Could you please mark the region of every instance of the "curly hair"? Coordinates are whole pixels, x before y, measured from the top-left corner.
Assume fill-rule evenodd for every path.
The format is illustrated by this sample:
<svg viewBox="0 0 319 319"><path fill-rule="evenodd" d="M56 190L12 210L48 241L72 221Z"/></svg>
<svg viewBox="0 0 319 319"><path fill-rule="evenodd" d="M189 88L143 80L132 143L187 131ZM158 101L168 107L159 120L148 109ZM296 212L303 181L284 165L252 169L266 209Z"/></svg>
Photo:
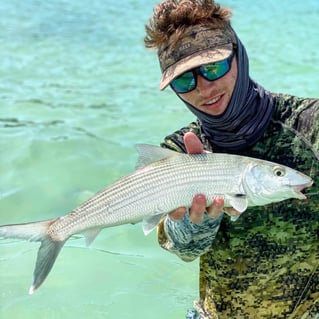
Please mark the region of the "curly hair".
<svg viewBox="0 0 319 319"><path fill-rule="evenodd" d="M155 7L153 14L149 21L149 25L145 25L146 35L144 39L145 48L159 49L164 43L166 43L174 33L176 36L176 42L180 38L187 27L199 24L213 24L219 28L223 28L226 24L230 25L230 18L232 14L231 10L227 8L221 8L219 4L215 3L214 0L166 0Z"/></svg>

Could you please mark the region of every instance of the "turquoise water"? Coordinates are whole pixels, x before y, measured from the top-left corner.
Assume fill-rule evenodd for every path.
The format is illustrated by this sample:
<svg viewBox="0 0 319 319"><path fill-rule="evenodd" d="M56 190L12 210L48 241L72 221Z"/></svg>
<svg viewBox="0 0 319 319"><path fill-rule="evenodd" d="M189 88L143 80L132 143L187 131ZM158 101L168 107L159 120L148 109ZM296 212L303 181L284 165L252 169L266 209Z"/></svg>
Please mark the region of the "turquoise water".
<svg viewBox="0 0 319 319"><path fill-rule="evenodd" d="M0 177L0 224L25 222L51 218L65 214L100 189L134 169L136 158L134 144L139 142L158 144L166 134L186 124L193 118L171 91L158 92L158 84L160 75L155 53L143 48L144 25L157 1L129 0L116 3L110 0L28 1L11 0L0 2ZM184 263L158 247L155 233L145 238L139 225L128 225L104 230L89 249L80 236L70 240L62 251L51 273L41 289L31 297L27 293L31 280L38 244L9 240L0 240L0 318L154 318L183 318L185 311L198 296L198 262ZM290 0L242 1L229 0L222 3L234 9L233 24L249 53L252 77L269 90L309 97L318 97L319 51L319 1L307 0L292 4Z"/></svg>

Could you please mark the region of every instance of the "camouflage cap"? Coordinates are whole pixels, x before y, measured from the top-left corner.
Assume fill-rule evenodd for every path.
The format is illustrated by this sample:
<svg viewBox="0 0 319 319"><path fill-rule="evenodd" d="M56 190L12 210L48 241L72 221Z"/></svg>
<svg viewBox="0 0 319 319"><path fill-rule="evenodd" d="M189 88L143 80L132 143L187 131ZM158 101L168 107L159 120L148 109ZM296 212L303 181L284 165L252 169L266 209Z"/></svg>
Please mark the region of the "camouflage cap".
<svg viewBox="0 0 319 319"><path fill-rule="evenodd" d="M221 29L215 27L211 24L200 24L202 25L189 26L185 31L181 39L175 42L175 35L171 36L168 42L158 50L158 54L160 65L162 72L162 76L160 84L160 90L162 90L169 85L172 80L186 71L198 66L205 64L219 61L229 57L233 50L233 44L236 44L236 35L230 25L227 25Z"/></svg>

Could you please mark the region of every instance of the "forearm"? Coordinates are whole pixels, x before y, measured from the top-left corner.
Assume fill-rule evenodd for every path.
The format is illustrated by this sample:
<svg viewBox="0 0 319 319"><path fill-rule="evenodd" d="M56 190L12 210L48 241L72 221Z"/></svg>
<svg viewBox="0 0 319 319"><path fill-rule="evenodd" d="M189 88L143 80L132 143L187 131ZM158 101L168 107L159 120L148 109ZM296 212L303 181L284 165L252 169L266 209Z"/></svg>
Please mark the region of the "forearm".
<svg viewBox="0 0 319 319"><path fill-rule="evenodd" d="M173 221L167 216L163 219L158 228L158 240L161 247L175 254L185 261L192 261L209 250L214 239L218 231L223 215L222 213L219 217L213 219L205 215L203 221L199 224L195 224L190 221L188 211L181 221Z"/></svg>

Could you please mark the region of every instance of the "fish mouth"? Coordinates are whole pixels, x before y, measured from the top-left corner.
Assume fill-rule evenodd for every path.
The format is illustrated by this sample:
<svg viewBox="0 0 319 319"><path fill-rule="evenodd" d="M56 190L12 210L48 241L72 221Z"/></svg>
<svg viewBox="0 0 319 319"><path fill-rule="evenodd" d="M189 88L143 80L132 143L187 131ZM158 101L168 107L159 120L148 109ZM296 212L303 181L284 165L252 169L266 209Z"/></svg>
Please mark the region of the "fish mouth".
<svg viewBox="0 0 319 319"><path fill-rule="evenodd" d="M293 187L293 188L295 192L298 196L299 199L305 199L307 198L305 194L301 192L303 191L302 190L306 189L304 188L310 187L313 183L312 179L310 182L303 184L298 185Z"/></svg>

